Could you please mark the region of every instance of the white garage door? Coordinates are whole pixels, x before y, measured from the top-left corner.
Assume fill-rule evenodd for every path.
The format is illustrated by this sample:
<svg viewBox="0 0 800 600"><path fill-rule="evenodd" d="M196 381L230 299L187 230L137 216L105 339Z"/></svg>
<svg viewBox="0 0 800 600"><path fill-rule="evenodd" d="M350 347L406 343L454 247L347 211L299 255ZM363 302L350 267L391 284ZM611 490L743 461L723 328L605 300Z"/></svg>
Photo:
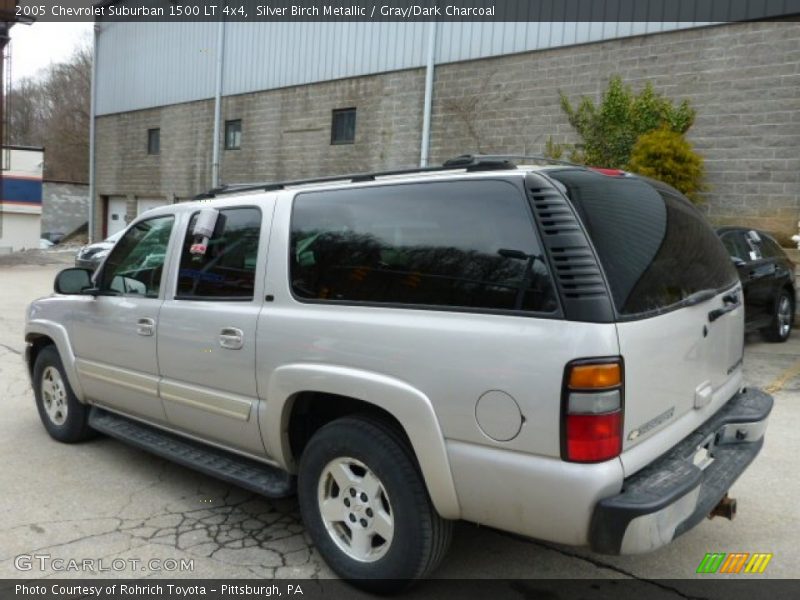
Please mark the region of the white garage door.
<svg viewBox="0 0 800 600"><path fill-rule="evenodd" d="M109 196L107 200L107 236L110 236L124 229L126 226L127 200L125 196Z"/></svg>
<svg viewBox="0 0 800 600"><path fill-rule="evenodd" d="M159 198L155 197L151 198L145 197L138 197L137 200L137 216L150 209L168 204L164 198Z"/></svg>

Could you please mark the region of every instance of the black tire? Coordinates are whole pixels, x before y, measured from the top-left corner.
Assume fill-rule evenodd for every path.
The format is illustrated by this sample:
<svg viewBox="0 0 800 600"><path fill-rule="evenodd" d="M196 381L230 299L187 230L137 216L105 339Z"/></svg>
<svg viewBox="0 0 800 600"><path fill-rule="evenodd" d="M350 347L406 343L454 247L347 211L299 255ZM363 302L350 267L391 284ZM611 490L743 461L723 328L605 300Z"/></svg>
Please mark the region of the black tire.
<svg viewBox="0 0 800 600"><path fill-rule="evenodd" d="M390 593L402 590L428 575L438 566L449 548L453 522L442 519L433 507L417 464L407 442L391 425L369 417L345 417L325 425L310 440L302 455L299 467L298 492L301 513L306 527L317 549L334 572L357 587L376 593ZM388 499L394 524L394 535L383 555L372 562L361 562L350 556L337 545L322 518L318 496L323 472L332 461L342 458L353 459L364 464L380 481ZM375 546L375 536L370 539Z"/></svg>
<svg viewBox="0 0 800 600"><path fill-rule="evenodd" d="M767 341L775 343L782 343L787 341L790 335L794 322L794 317L795 303L793 295L787 289L782 289L776 298L773 310L773 317L770 325L762 330L762 335ZM788 328L786 327L785 314L785 303L788 303L789 313L789 317Z"/></svg>
<svg viewBox="0 0 800 600"><path fill-rule="evenodd" d="M95 433L88 425L89 407L79 402L69 384L59 354L54 346L47 346L41 350L36 358L33 371L33 387L37 408L44 427L52 438L65 443L75 443L94 437ZM44 383L43 379L46 373L50 376L55 374L47 369L55 369L60 376L60 392L55 394L64 409L61 415L63 422L56 422L60 420L48 413L48 407L52 406L53 401L53 394L46 394L43 390Z"/></svg>

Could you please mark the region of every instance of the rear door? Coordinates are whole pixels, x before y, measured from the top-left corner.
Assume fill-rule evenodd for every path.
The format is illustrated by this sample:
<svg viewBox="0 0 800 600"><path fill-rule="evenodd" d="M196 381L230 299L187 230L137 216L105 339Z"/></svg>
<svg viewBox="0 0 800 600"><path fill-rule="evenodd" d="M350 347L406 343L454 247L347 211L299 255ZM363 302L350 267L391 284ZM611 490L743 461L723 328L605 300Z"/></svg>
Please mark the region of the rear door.
<svg viewBox="0 0 800 600"><path fill-rule="evenodd" d="M775 300L779 281L777 260L767 250L764 239L758 232L750 231L742 235L748 240L752 251L753 260L746 265L744 276L748 277L748 286L750 290L750 302L753 307L754 315L758 325L768 325L772 319L775 306Z"/></svg>
<svg viewBox="0 0 800 600"><path fill-rule="evenodd" d="M737 258L736 266L743 288L743 295L745 303L745 317L748 327L755 326L764 320L765 314L763 303L763 280L754 277L758 260L758 255L756 251L746 238L743 231L735 230L723 234L722 241L731 256Z"/></svg>
<svg viewBox="0 0 800 600"><path fill-rule="evenodd" d="M158 359L161 376L160 393L169 423L181 431L252 454L264 455L264 448L257 423L256 352L256 323L263 299L262 284L266 259L266 242L260 244L260 231L269 232L272 216L272 201L262 200L258 206L221 208L216 234L209 240L207 252L203 256L191 254L192 232L198 212L193 214L182 233L177 279L162 307L158 333Z"/></svg>
<svg viewBox="0 0 800 600"><path fill-rule="evenodd" d="M737 391L740 384L743 347L743 314L741 288L735 269L721 241L691 203L669 188L634 177L610 177L586 171L570 170L554 174L565 186L586 227L605 271L617 315L617 331L625 372L624 439L622 461L628 474L636 471L680 440L712 414Z"/></svg>

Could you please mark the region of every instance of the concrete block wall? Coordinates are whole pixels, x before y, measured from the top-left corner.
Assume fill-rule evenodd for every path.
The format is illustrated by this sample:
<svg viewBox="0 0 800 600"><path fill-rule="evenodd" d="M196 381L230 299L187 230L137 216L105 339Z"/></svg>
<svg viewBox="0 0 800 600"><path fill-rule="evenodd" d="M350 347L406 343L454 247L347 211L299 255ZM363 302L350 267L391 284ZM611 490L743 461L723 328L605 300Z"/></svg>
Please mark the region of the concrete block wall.
<svg viewBox="0 0 800 600"><path fill-rule="evenodd" d="M247 94L225 98L222 106L223 120L242 118L242 150L222 150L221 179L227 182L278 180L392 168L398 165L418 165L422 123L421 109L424 93L424 71L410 70L381 75L341 80L254 94ZM356 107L356 134L354 144L331 144L331 126L333 109Z"/></svg>
<svg viewBox="0 0 800 600"><path fill-rule="evenodd" d="M418 69L223 98L220 134L221 181L229 183L267 181L418 165L421 136L424 72ZM101 117L97 120L97 196L125 195L128 200L128 221L136 216L136 197L164 197L169 201L184 200L208 189L211 184L213 121L213 102L208 100ZM355 143L351 144L330 144L332 110L357 107ZM223 150L224 120L242 119L242 142L239 150ZM147 129L160 128L160 155L147 155ZM102 238L103 218L99 208L95 224L95 238Z"/></svg>
<svg viewBox="0 0 800 600"><path fill-rule="evenodd" d="M578 141L559 106L559 89L576 101L584 94L598 98L611 76L617 74L638 89L650 80L659 91L678 101L688 98L699 114L689 138L706 160L708 187L703 209L716 224L743 224L772 231L786 244L800 217L800 24L790 22L730 24L444 65L436 67L430 153L433 163L467 152L541 153L549 135L562 142ZM418 165L424 89L424 70L416 69L228 97L223 100L223 120L242 119L242 150L222 150L221 178L226 182L259 181ZM129 216L135 214L135 196L162 196L170 200L187 198L210 187L213 102L202 101L97 118L97 195L125 194L129 199ZM357 106L356 142L351 145L330 145L331 110ZM147 128L161 127L161 155L146 155ZM96 235L102 226L98 217Z"/></svg>
<svg viewBox="0 0 800 600"><path fill-rule="evenodd" d="M576 104L583 94L598 99L612 75L617 74L638 90L651 81L656 89L676 101L688 99L697 111L697 119L688 136L697 151L705 157L708 188L702 210L717 224L743 224L772 231L785 243L797 230L800 204L800 24L792 22L730 24L441 66L437 68L433 117L432 156L437 161L471 149L489 153L542 153L548 136L561 143L579 141L559 106L559 89Z"/></svg>

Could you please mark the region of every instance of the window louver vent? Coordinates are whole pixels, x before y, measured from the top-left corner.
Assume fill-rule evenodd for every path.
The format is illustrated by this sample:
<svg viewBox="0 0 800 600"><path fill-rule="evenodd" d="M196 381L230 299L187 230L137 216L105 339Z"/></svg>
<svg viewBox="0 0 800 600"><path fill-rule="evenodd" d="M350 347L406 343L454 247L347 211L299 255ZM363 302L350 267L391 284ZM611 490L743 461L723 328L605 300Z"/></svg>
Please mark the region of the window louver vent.
<svg viewBox="0 0 800 600"><path fill-rule="evenodd" d="M557 191L545 188L530 189L534 207L543 232L543 240L550 253L558 282L564 296L568 298L583 298L606 295L605 286L595 256L586 242L574 212Z"/></svg>

